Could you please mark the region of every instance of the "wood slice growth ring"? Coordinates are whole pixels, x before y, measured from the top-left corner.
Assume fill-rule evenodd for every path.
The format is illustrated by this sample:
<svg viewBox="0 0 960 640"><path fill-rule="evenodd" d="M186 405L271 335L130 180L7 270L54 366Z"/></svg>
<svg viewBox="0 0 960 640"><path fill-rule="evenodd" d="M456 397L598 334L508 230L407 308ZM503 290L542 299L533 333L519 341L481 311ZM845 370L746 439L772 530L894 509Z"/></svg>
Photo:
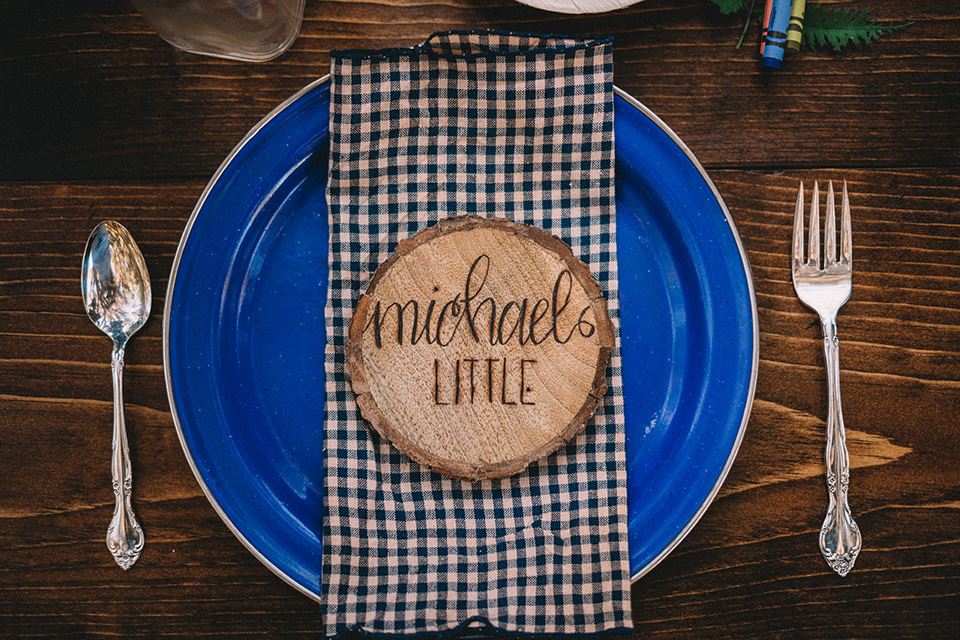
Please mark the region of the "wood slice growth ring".
<svg viewBox="0 0 960 640"><path fill-rule="evenodd" d="M362 416L387 440L417 462L449 476L470 480L513 475L557 449L582 430L606 391L606 375L614 338L605 299L588 269L562 241L537 228L500 219L466 216L447 219L398 244L395 255L380 265L354 311L347 344L347 368Z"/></svg>

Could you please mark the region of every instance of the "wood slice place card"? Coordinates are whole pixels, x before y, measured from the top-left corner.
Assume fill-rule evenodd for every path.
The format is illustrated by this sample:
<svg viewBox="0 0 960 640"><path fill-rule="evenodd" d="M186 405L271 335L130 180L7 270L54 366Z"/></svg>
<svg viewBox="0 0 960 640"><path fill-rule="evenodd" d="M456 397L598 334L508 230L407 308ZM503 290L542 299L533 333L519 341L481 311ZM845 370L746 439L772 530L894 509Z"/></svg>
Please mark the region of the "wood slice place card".
<svg viewBox="0 0 960 640"><path fill-rule="evenodd" d="M470 480L513 475L559 448L583 429L606 391L606 372L615 338L600 287L564 242L535 227L502 220L467 216L447 219L398 244L395 255L380 265L353 313L347 345L347 368L362 416L389 442L416 461L449 476Z"/></svg>

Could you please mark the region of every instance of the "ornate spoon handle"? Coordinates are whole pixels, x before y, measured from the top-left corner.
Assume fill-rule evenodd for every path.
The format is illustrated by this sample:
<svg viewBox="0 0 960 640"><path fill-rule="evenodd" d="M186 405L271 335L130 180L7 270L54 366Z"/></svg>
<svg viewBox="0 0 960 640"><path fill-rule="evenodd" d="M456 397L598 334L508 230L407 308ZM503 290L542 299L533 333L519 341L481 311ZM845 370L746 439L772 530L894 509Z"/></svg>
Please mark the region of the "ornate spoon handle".
<svg viewBox="0 0 960 640"><path fill-rule="evenodd" d="M819 541L821 551L828 565L841 576L845 576L853 567L862 543L860 531L852 517L847 500L849 477L849 458L846 445L840 398L839 361L839 343L835 318L823 322L824 348L828 385L828 405L826 455L826 475L829 494L828 510L820 532Z"/></svg>
<svg viewBox="0 0 960 640"><path fill-rule="evenodd" d="M125 424L122 383L124 363L124 347L115 343L111 363L114 397L114 412L111 468L113 489L116 500L115 510L106 535L106 544L119 566L125 570L130 568L138 559L144 544L144 536L141 528L135 518L131 503L132 485L132 472Z"/></svg>

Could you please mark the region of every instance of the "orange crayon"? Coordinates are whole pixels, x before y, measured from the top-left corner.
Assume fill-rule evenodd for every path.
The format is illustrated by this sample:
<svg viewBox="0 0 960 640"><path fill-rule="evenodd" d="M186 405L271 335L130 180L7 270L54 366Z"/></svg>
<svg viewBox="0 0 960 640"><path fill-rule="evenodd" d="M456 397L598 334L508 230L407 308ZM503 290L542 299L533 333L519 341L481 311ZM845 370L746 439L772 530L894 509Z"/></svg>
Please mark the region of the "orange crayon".
<svg viewBox="0 0 960 640"><path fill-rule="evenodd" d="M763 56L767 35L769 28L770 18L772 10L773 0L766 0L765 5L764 16L761 25L760 55Z"/></svg>

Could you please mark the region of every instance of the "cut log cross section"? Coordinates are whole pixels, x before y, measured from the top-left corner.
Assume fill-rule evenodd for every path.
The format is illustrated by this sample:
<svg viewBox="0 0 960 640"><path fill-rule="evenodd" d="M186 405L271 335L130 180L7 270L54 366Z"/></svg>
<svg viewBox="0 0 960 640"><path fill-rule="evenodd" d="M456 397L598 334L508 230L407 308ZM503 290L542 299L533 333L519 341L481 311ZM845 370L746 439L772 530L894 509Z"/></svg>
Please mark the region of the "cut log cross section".
<svg viewBox="0 0 960 640"><path fill-rule="evenodd" d="M599 285L564 242L537 228L503 220L467 216L447 219L398 244L395 255L380 265L353 313L347 346L347 368L362 416L386 439L415 461L448 476L469 480L513 475L567 443L583 429L606 391L606 373L615 337Z"/></svg>

